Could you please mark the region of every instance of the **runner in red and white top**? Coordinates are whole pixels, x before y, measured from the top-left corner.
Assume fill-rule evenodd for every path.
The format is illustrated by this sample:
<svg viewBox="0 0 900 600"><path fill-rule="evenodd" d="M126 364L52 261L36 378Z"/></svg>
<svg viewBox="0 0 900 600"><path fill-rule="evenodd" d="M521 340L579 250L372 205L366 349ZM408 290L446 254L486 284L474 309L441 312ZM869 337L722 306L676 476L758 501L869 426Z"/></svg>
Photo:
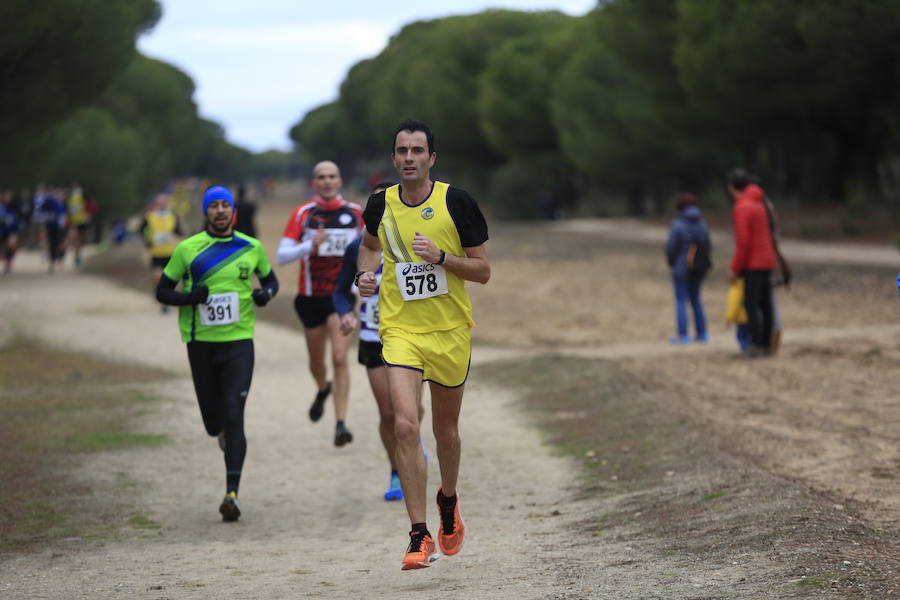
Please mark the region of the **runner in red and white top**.
<svg viewBox="0 0 900 600"><path fill-rule="evenodd" d="M295 311L303 324L309 355L309 369L319 389L309 411L310 419L315 422L321 418L326 400L332 390L332 382L328 381L325 362L326 348L329 338L331 343L336 426L334 444L339 447L352 441L352 435L345 425L349 388L349 374L347 360L349 338L340 333L340 320L333 306L332 296L342 264L346 247L361 234L363 229L362 210L359 205L344 200L340 193L342 182L338 166L330 161L322 161L313 168L313 187L316 192L312 200L297 207L291 214L278 249L277 262L282 265L296 260L300 261L298 293L295 299Z"/></svg>

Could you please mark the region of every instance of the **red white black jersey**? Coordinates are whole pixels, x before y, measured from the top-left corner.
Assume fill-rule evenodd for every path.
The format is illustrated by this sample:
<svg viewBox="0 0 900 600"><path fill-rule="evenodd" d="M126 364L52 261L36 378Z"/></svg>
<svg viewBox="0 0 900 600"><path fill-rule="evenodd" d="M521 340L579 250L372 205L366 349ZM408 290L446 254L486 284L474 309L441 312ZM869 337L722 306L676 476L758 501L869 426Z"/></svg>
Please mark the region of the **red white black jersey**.
<svg viewBox="0 0 900 600"><path fill-rule="evenodd" d="M298 296L331 296L341 269L345 248L361 234L364 226L361 207L339 196L329 201L324 201L318 197L298 207L293 211L282 236L302 243L312 239L318 229L322 227L328 231L328 236L318 249L300 257Z"/></svg>

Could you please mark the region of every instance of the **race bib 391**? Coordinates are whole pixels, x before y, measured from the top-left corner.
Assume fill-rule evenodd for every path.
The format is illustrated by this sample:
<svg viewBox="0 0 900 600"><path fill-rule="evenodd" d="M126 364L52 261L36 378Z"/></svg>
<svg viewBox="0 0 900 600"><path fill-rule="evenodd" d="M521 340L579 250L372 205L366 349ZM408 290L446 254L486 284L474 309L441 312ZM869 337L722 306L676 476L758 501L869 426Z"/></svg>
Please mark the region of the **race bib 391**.
<svg viewBox="0 0 900 600"><path fill-rule="evenodd" d="M230 292L229 293L213 294L209 295L205 303L198 305L198 309L200 313L201 324L205 326L217 326L229 324L237 322L240 317L240 312L238 292Z"/></svg>

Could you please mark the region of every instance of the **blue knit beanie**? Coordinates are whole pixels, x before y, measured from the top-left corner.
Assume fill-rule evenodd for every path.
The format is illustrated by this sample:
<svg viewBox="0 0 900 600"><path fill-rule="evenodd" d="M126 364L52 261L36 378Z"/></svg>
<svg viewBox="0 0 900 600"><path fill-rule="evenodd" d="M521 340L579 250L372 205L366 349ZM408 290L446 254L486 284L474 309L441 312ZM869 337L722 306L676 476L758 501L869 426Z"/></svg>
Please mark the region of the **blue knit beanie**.
<svg viewBox="0 0 900 600"><path fill-rule="evenodd" d="M213 186L206 190L203 197L202 209L203 215L207 215L208 208L211 203L217 200L223 200L229 203L234 211L235 205L232 194L229 189L223 186Z"/></svg>

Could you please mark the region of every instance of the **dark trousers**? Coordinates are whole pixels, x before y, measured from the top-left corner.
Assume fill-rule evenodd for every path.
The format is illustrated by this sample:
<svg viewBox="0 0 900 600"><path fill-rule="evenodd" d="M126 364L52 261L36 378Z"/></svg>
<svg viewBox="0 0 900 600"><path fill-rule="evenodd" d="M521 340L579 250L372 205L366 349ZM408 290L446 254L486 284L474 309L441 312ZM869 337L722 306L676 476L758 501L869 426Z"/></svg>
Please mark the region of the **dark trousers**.
<svg viewBox="0 0 900 600"><path fill-rule="evenodd" d="M62 244L65 238L65 230L58 225L55 221L45 223L46 239L49 258L51 262L62 258Z"/></svg>
<svg viewBox="0 0 900 600"><path fill-rule="evenodd" d="M193 381L204 426L209 436L215 436L224 431L225 437L225 457L226 474L239 477L245 457L247 445L244 429L244 408L251 383L254 364L254 348L252 339L227 342L188 342L187 349Z"/></svg>
<svg viewBox="0 0 900 600"><path fill-rule="evenodd" d="M771 278L772 270L748 270L743 273L745 281L744 304L748 317L748 326L752 344L761 348L770 349L773 324L773 316Z"/></svg>

